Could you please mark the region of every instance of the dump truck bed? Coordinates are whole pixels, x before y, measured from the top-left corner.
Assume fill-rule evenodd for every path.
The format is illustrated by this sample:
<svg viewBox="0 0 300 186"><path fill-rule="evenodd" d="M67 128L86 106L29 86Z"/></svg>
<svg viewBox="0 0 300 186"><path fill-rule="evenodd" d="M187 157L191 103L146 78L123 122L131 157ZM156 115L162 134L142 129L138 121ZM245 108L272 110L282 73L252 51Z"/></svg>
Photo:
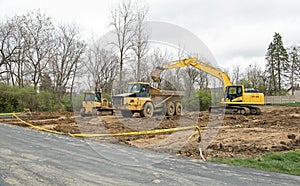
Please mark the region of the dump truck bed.
<svg viewBox="0 0 300 186"><path fill-rule="evenodd" d="M150 86L150 95L157 96L177 96L182 97L184 96L184 92L182 91L165 90L158 89L154 87Z"/></svg>

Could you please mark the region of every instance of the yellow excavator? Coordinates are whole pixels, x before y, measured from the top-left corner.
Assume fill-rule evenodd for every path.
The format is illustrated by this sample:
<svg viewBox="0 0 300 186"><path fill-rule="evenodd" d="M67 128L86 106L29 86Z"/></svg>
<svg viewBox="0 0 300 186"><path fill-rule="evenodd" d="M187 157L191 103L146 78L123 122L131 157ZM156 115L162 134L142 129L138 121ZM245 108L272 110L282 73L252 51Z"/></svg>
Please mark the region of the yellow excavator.
<svg viewBox="0 0 300 186"><path fill-rule="evenodd" d="M259 115L262 111L256 106L264 105L264 94L255 89L245 89L243 85L233 85L230 80L229 76L221 70L212 66L207 63L203 62L204 61L199 62L198 58L194 57L195 58L188 58L181 60L176 60L172 61L174 64L169 65L156 68L155 70L151 72L151 78L156 82L160 82L161 80L160 76L163 70L183 67L187 66L191 66L196 68L209 74L217 78L223 82L224 90L224 96L221 100L221 106L213 106L209 108L209 112L216 112L218 113L223 112L232 114L236 114L249 115L247 114L255 115Z"/></svg>

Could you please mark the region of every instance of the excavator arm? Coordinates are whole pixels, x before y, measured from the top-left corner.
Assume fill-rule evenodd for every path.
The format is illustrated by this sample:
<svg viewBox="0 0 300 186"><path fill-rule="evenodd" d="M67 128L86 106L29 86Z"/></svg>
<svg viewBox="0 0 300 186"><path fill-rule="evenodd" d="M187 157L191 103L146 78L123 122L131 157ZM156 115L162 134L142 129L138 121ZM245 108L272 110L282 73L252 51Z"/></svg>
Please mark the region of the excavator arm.
<svg viewBox="0 0 300 186"><path fill-rule="evenodd" d="M232 84L230 81L230 79L226 73L221 70L210 65L204 62L202 62L198 63L198 58L194 57L195 58L188 58L181 60L177 60L171 61L175 64L173 64L161 67L163 68L158 68L151 73L151 75L152 79L156 82L159 82L160 80L160 75L163 70L168 69L178 68L188 66L192 66L213 76L217 78L223 82L225 88L226 87L232 85Z"/></svg>

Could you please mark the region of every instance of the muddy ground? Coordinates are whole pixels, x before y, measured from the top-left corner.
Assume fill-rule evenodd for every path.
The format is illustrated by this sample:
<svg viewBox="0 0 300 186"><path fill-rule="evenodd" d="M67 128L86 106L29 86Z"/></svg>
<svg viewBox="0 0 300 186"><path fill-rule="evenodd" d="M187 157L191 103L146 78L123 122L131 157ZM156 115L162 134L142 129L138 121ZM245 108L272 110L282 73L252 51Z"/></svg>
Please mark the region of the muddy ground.
<svg viewBox="0 0 300 186"><path fill-rule="evenodd" d="M108 137L87 137L92 140L126 144L140 148L145 148L161 152L167 152L178 155L183 156L200 159L199 146L204 150L203 154L208 159L215 157L248 157L254 155L260 155L266 152L300 149L300 107L270 106L262 106L262 115L250 115L246 116L240 115L211 115L207 112L185 112L182 116L172 117L155 116L149 119L141 118L138 115L131 118L123 118L116 112L113 116L103 112L101 116L94 116L82 117L73 113L32 113L20 116L24 120L34 125L40 126L44 128L67 133L99 133L103 134L110 133L115 133L161 129L198 125L201 129L201 141L199 144L199 136L197 133L192 136L194 129L182 131L155 134ZM4 118L0 118L0 122L27 127L30 127L15 118L9 117Z"/></svg>

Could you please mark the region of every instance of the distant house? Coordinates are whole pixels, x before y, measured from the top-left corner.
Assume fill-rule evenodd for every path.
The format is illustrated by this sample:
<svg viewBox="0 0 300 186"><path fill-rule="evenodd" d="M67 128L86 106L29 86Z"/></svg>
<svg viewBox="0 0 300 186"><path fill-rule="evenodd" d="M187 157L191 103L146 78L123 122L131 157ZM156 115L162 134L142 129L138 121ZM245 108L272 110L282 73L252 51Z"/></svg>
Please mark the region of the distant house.
<svg viewBox="0 0 300 186"><path fill-rule="evenodd" d="M300 97L300 87L298 86L296 87L292 87L288 89L288 94L291 95L295 95L296 97Z"/></svg>

